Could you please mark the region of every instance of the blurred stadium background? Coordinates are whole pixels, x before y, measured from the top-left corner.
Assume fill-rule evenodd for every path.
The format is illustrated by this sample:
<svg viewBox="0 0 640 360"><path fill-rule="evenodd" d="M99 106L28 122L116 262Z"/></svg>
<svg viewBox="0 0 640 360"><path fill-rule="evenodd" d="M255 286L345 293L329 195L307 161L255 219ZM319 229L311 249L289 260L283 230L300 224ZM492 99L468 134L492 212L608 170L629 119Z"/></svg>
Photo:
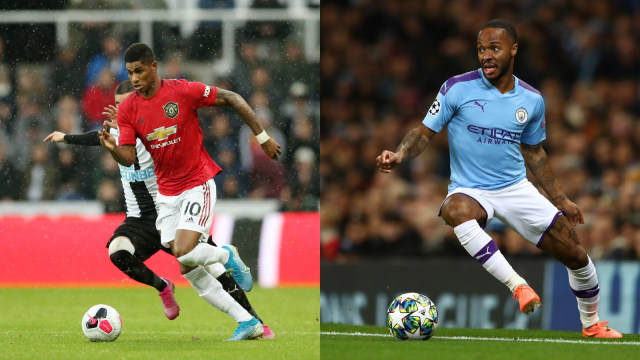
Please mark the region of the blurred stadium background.
<svg viewBox="0 0 640 360"><path fill-rule="evenodd" d="M221 243L232 242L238 245L265 287L319 285L319 185L317 167L319 156L319 0L240 0L134 1L106 0L87 1L65 0L0 2L0 251L7 260L0 267L0 285L117 284L127 278L110 264L104 244L125 216L119 167L101 147L83 147L41 142L50 132L81 133L101 127L103 107L112 104L115 85L127 78L122 55L133 41L151 44L158 58L160 77L199 81L237 92L249 102L264 127L284 147L281 161L274 162L264 156L258 144L250 141L250 131L233 111L215 108L201 109L200 118L206 149L224 170L217 180L218 199L212 232ZM182 282L174 259L164 256L152 257L152 267ZM292 257L306 259L305 267L293 267Z"/></svg>
<svg viewBox="0 0 640 360"><path fill-rule="evenodd" d="M384 149L394 150L408 130L419 125L442 83L450 77L479 67L474 44L479 28L492 18L504 18L515 24L519 37L519 51L515 63L515 75L539 89L546 100L547 148L555 174L569 197L581 207L586 223L577 227L581 242L597 265L601 291L600 316L624 333L640 332L640 170L640 104L638 87L640 80L640 2L632 0L478 1L458 0L356 1L346 2L326 0L321 8L321 135L320 139L321 257L321 322L385 325L385 309L395 295L410 291L425 293L437 303L444 327L521 328L580 331L579 318L564 267L545 255L514 232L494 221L488 229L504 254L543 297L542 309L529 317L520 314L510 293L467 255L451 231L436 215L446 192L449 174L447 139L443 134L435 137L426 152L392 174L381 174L376 171L375 158Z"/></svg>

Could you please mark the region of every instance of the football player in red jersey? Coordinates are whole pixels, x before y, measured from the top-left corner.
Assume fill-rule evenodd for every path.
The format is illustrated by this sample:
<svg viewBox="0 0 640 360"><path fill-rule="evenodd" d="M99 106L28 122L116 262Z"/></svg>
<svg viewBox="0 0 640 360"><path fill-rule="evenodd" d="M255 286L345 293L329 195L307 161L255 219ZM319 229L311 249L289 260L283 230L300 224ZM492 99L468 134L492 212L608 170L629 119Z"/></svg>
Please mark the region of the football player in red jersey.
<svg viewBox="0 0 640 360"><path fill-rule="evenodd" d="M203 299L213 306L228 314L238 322L239 326L229 340L252 339L262 337L263 328L258 319L252 316L226 292L218 281L205 270L204 266L219 263L232 272L232 276L244 291L250 291L253 283L250 271L244 264L233 246L215 247L207 243L208 234L212 224L212 213L216 198L214 176L222 170L210 157L203 145L203 135L197 116L197 109L201 107L220 106L231 106L254 133L263 150L270 158L277 160L280 153L280 145L266 134L247 102L238 94L197 82L163 79L159 77L154 54L150 47L141 43L134 43L125 51L125 64L129 78L136 90L119 105L117 117L120 133L118 144L108 131L106 121L100 135L101 144L109 150L116 161L127 167L135 162L136 153L135 148L136 138L140 139L153 158L159 189L157 199L159 211L156 226L160 232L162 245L171 247L173 253L180 263L181 272Z"/></svg>

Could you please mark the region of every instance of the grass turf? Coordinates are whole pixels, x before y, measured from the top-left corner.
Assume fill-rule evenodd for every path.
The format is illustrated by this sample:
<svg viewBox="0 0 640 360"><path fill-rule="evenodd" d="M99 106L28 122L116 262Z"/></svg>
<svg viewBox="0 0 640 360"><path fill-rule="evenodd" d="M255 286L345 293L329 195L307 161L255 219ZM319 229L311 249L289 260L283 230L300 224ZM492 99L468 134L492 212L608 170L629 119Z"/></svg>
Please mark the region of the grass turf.
<svg viewBox="0 0 640 360"><path fill-rule="evenodd" d="M319 288L288 288L264 289L255 287L247 296L259 315L276 334L276 339L268 340L225 342L233 333L237 325L229 316L213 308L198 297L194 290L188 287L176 287L176 297L181 307L180 317L171 321L167 320L162 312L161 302L155 290L145 287L116 287L112 288L0 288L0 359L202 359L206 358L255 359L300 359L303 353L305 359L320 359L319 316ZM80 325L83 314L93 305L101 303L110 305L118 310L123 319L123 332L114 343L91 343L83 336Z"/></svg>
<svg viewBox="0 0 640 360"><path fill-rule="evenodd" d="M580 332L545 331L541 330L481 329L466 329L438 328L434 336L429 341L399 341L392 337L386 327L341 325L342 324L321 324L321 354L323 359L364 359L368 360L381 359L468 359L486 360L511 359L523 360L528 359L544 360L561 359L586 359L599 357L615 359L640 359L640 335L632 334L625 335L622 339L583 339Z"/></svg>

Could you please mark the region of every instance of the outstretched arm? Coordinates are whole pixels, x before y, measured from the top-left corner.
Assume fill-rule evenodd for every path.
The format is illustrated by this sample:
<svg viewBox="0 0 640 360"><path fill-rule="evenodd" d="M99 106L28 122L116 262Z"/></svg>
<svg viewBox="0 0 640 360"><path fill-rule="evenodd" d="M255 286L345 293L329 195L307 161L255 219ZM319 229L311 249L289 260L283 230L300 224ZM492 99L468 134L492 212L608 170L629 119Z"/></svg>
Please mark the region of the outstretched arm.
<svg viewBox="0 0 640 360"><path fill-rule="evenodd" d="M81 145L90 146L96 146L101 144L100 142L99 131L91 131L86 133L80 134L65 134L61 132L54 131L45 138L43 142L49 141L53 143L59 143L63 142L67 144Z"/></svg>
<svg viewBox="0 0 640 360"><path fill-rule="evenodd" d="M425 125L421 125L408 132L396 150L395 153L387 150L385 150L375 159L380 172L389 173L393 169L404 161L412 158L420 154L427 146L430 141L436 133Z"/></svg>
<svg viewBox="0 0 640 360"><path fill-rule="evenodd" d="M541 144L533 145L521 144L521 149L526 165L537 182L543 189L546 193L550 201L559 209L567 212L567 217L574 226L578 223L584 224L584 217L577 205L568 199L558 181L554 176L546 153Z"/></svg>
<svg viewBox="0 0 640 360"><path fill-rule="evenodd" d="M127 167L132 165L135 161L136 155L135 145L128 145L118 146L114 136L110 134L107 128L109 122L105 121L103 125L103 130L99 132L100 143L110 152L115 161L122 165Z"/></svg>
<svg viewBox="0 0 640 360"><path fill-rule="evenodd" d="M268 136L262 126L258 121L254 112L245 100L238 94L230 91L218 88L215 103L216 106L231 106L249 127L257 138L264 152L272 159L277 160L281 152L279 144L273 139Z"/></svg>

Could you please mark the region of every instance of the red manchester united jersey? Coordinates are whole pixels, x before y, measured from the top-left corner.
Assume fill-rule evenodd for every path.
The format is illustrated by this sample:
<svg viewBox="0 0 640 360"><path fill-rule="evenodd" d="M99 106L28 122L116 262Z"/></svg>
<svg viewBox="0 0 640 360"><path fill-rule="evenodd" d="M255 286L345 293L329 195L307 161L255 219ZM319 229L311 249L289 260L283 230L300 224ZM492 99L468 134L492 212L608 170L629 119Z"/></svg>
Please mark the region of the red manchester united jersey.
<svg viewBox="0 0 640 360"><path fill-rule="evenodd" d="M118 107L117 120L120 132L119 145L135 145L136 137L140 138L153 159L160 193L164 195L173 196L204 183L221 171L220 167L214 162L206 151L203 144L203 133L200 127L196 110L201 107L209 107L214 105L218 88L208 86L202 83L183 80L174 80L162 79L157 93L152 98L144 98L136 92L125 99Z"/></svg>

